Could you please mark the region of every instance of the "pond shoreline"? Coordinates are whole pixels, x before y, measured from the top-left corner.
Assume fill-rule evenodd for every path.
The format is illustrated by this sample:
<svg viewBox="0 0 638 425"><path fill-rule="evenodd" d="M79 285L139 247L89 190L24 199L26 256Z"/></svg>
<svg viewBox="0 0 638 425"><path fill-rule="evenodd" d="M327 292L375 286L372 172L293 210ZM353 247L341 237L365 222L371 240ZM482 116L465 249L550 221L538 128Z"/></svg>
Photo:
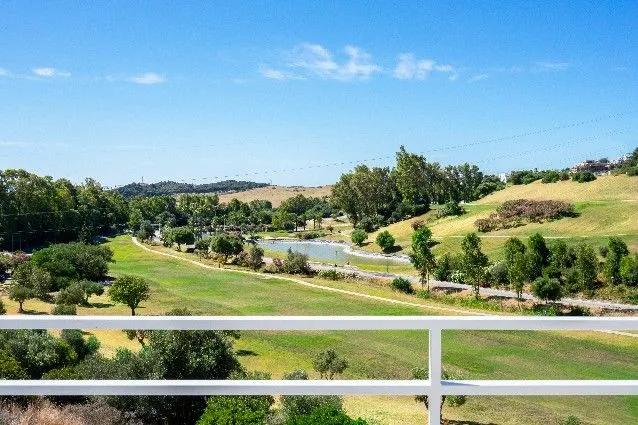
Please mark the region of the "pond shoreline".
<svg viewBox="0 0 638 425"><path fill-rule="evenodd" d="M322 239L303 240L285 237L277 238L270 237L262 239L258 242L278 241L293 244L297 243L302 244L313 244L319 246L324 246L328 245L341 247L344 253L358 257L379 260L387 260L389 259L393 261L407 264L410 263L409 257L406 255L399 255L375 253L371 253L352 248L350 244L343 242L334 241Z"/></svg>

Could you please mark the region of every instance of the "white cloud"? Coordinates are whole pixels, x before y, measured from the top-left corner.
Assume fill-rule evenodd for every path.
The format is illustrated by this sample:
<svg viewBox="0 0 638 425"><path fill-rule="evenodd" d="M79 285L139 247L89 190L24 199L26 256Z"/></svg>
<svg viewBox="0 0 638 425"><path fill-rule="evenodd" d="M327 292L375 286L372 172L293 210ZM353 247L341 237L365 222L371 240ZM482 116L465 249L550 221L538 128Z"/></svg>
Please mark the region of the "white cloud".
<svg viewBox="0 0 638 425"><path fill-rule="evenodd" d="M40 68L33 68L32 71L35 75L46 78L61 77L71 77L71 72L62 71L49 67L42 67Z"/></svg>
<svg viewBox="0 0 638 425"><path fill-rule="evenodd" d="M271 79L281 81L289 79L300 79L300 77L288 72L274 69L262 64L259 68L259 71L262 76L268 79Z"/></svg>
<svg viewBox="0 0 638 425"><path fill-rule="evenodd" d="M572 65L571 63L563 62L536 62L534 67L532 70L537 72L542 71L558 71L565 70L571 67Z"/></svg>
<svg viewBox="0 0 638 425"><path fill-rule="evenodd" d="M489 78L489 74L484 73L482 74L476 75L469 79L468 82L473 83L471 82L476 82L487 79Z"/></svg>
<svg viewBox="0 0 638 425"><path fill-rule="evenodd" d="M146 73L127 78L126 80L133 83L143 85L150 85L159 84L163 83L167 81L166 77L156 73L150 72ZM112 77L110 77L112 82ZM109 77L106 78L109 79Z"/></svg>
<svg viewBox="0 0 638 425"><path fill-rule="evenodd" d="M341 62L337 61L329 50L318 44L302 44L294 47L287 55L285 67L291 71L272 68L263 64L259 66L259 71L265 78L278 80L295 79L304 79L312 77L335 80L364 80L381 71L381 67L374 63L370 54L358 47L350 45L344 46L345 61Z"/></svg>
<svg viewBox="0 0 638 425"><path fill-rule="evenodd" d="M448 79L452 81L456 80L458 76L458 71L452 65L446 64L437 64L434 60L428 59L417 59L415 55L411 53L403 53L398 56L398 62L394 69L393 74L395 78L403 80L411 80L415 79L420 80L427 78L432 72L438 72L448 74Z"/></svg>
<svg viewBox="0 0 638 425"><path fill-rule="evenodd" d="M10 73L7 69L1 68L0 69L0 77L6 77L10 75Z"/></svg>

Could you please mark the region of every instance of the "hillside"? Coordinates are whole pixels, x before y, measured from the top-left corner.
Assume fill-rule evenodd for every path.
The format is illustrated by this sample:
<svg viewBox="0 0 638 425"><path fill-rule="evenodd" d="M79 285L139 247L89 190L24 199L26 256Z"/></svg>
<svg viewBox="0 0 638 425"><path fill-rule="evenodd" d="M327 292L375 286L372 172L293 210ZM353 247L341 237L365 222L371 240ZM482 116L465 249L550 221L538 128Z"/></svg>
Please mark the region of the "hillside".
<svg viewBox="0 0 638 425"><path fill-rule="evenodd" d="M638 178L625 175L614 176L610 175L599 176L595 181L584 183L579 183L571 181L561 181L550 184L544 184L539 181L526 185L511 186L501 191L496 192L474 203L477 204L497 204L509 199L549 199L564 200L574 202L584 202L600 200L611 200L616 201L629 200L638 201Z"/></svg>
<svg viewBox="0 0 638 425"><path fill-rule="evenodd" d="M235 198L243 202L248 202L254 200L267 200L272 202L273 207L277 207L285 200L291 197L301 194L307 197L322 197L329 196L331 191L331 186L308 187L296 186L273 186L275 185L246 190L241 192L222 194L220 196L220 202L226 203Z"/></svg>
<svg viewBox="0 0 638 425"><path fill-rule="evenodd" d="M142 183L133 183L114 189L123 196L129 198L137 196L146 196L171 195L185 193L218 193L248 190L267 186L267 184L248 181L225 180L220 182L201 184L193 184L170 181L164 181L150 184Z"/></svg>
<svg viewBox="0 0 638 425"><path fill-rule="evenodd" d="M518 227L481 234L485 251L494 257L499 257L501 248L509 236L525 238L536 231L549 238L565 238L569 243L584 239L595 245L603 244L610 235L621 236L629 245L633 251L638 251L638 177L618 176L604 176L595 181L587 183L561 182L553 184L544 184L537 182L528 185L512 186L473 203L465 206L467 213L458 217L448 217L437 219L433 212L408 220L402 221L380 229L389 231L404 250L408 249L412 232L411 223L416 220L423 220L427 222L435 238L440 243L434 248L437 255L447 251L455 252L460 250L461 238L468 232L476 231L474 223L477 219L486 217L495 210L498 205L507 200L524 198L531 199L560 199L574 203L578 216L544 223L533 223ZM377 250L376 245L370 243L366 249ZM369 240L374 241L376 233L370 236Z"/></svg>

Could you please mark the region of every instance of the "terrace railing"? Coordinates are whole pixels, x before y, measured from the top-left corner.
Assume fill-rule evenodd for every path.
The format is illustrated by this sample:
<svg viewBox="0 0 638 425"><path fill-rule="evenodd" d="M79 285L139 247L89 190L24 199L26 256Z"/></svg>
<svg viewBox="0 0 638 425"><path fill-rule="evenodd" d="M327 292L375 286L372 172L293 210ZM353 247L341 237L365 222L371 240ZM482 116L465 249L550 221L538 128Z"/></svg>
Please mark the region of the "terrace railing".
<svg viewBox="0 0 638 425"><path fill-rule="evenodd" d="M404 396L429 395L429 425L440 424L440 399L444 395L497 396L617 396L638 395L638 380L445 380L441 378L441 336L443 330L588 331L638 331L638 317L583 317L571 318L483 316L479 317L421 316L343 316L316 317L296 316L265 316L239 317L217 316L160 317L142 316L0 316L0 329L110 329L303 331L384 330L429 330L429 380L423 380L216 380L0 380L0 395L183 395L399 395Z"/></svg>

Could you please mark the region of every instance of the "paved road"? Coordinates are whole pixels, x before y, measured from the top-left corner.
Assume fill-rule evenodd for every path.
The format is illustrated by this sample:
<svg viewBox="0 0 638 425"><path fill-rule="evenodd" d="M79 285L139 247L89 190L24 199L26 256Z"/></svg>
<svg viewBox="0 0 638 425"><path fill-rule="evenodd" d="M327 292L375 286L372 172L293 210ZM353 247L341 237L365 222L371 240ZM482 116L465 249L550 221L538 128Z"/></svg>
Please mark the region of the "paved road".
<svg viewBox="0 0 638 425"><path fill-rule="evenodd" d="M601 308L610 310L629 311L634 311L638 313L638 305L617 303L601 300L591 300L568 298L563 298L560 303L571 306L578 306L590 308ZM403 277L414 283L420 283L419 279L414 276L396 274L381 272L365 271L352 266L338 266L336 269L343 272L354 273L360 276L374 278L390 278ZM430 287L449 288L463 290L470 290L473 288L469 285L444 281L430 280ZM504 298L516 298L516 293L512 291L499 289L487 288L481 288L481 293L486 295ZM323 270L334 270L335 266L321 263L311 262L312 268L318 271ZM523 293L521 297L525 300L534 300L533 294Z"/></svg>

